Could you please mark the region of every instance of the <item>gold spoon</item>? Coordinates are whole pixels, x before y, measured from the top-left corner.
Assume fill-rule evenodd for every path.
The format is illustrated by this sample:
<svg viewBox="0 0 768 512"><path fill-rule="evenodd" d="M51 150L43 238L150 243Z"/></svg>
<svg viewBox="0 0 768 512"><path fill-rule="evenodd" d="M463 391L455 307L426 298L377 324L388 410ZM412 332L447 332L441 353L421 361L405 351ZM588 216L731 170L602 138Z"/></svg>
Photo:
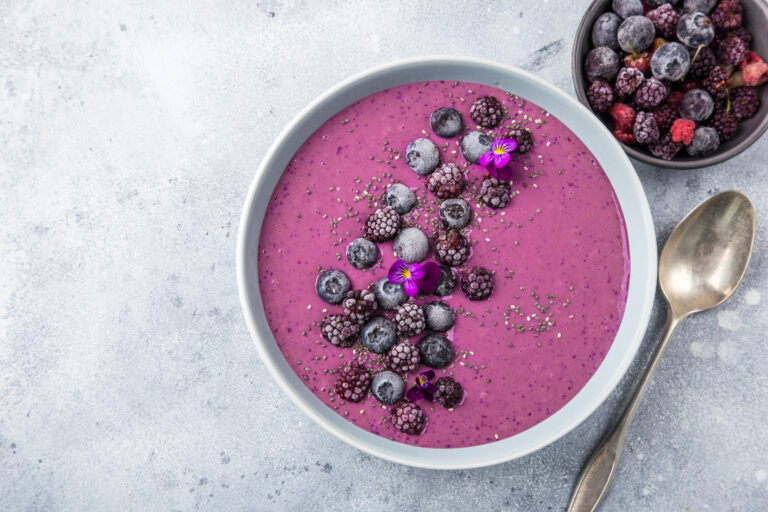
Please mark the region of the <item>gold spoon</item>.
<svg viewBox="0 0 768 512"><path fill-rule="evenodd" d="M613 430L594 453L581 474L569 505L568 512L593 512L603 496L614 473L626 435L641 400L662 355L679 324L689 315L718 306L732 294L741 281L748 265L755 237L755 209L749 199L740 192L726 191L713 196L696 207L674 230L665 244L659 263L659 284L668 304L668 314L664 333L626 410Z"/></svg>

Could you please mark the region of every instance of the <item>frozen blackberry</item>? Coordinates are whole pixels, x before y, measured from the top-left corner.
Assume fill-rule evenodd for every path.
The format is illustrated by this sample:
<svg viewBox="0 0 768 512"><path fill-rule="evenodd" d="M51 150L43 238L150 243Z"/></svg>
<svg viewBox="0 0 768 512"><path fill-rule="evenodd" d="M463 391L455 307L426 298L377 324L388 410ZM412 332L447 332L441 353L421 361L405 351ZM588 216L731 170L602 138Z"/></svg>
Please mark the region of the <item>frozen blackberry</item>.
<svg viewBox="0 0 768 512"><path fill-rule="evenodd" d="M683 7L683 11L687 13L701 12L705 14L709 14L714 8L717 3L717 0L684 0Z"/></svg>
<svg viewBox="0 0 768 512"><path fill-rule="evenodd" d="M658 141L659 137L659 129L656 120L652 114L644 112L638 112L637 114L633 132L636 142L640 144L650 144Z"/></svg>
<svg viewBox="0 0 768 512"><path fill-rule="evenodd" d="M612 0L612 10L618 14L622 18L627 18L634 15L643 15L643 6L641 0Z"/></svg>
<svg viewBox="0 0 768 512"><path fill-rule="evenodd" d="M685 93L680 103L679 110L682 118L698 122L708 119L712 114L714 107L714 102L710 94L701 89L694 89Z"/></svg>
<svg viewBox="0 0 768 512"><path fill-rule="evenodd" d="M443 138L451 138L456 136L463 130L463 121L460 113L455 109L448 107L441 107L432 113L430 117L430 122L433 132L437 135Z"/></svg>
<svg viewBox="0 0 768 512"><path fill-rule="evenodd" d="M690 144L686 145L686 150L689 155L693 157L700 157L705 156L714 152L718 149L720 142L719 136L714 128L710 127L700 127L694 130L694 136Z"/></svg>
<svg viewBox="0 0 768 512"><path fill-rule="evenodd" d="M738 120L731 110L729 111L722 107L716 107L712 119L712 126L716 129L721 141L726 141L731 139L736 133L738 126Z"/></svg>
<svg viewBox="0 0 768 512"><path fill-rule="evenodd" d="M370 290L353 290L348 292L342 303L345 314L352 320L362 324L373 316L377 307L375 295Z"/></svg>
<svg viewBox="0 0 768 512"><path fill-rule="evenodd" d="M471 219L471 210L470 206L464 199L458 198L451 198L442 202L439 207L439 218L443 225L451 229L461 229L467 226Z"/></svg>
<svg viewBox="0 0 768 512"><path fill-rule="evenodd" d="M690 65L690 56L686 47L679 43L675 42L670 42L664 44L655 51L651 58L651 69L654 77L660 80L678 81L684 77Z"/></svg>
<svg viewBox="0 0 768 512"><path fill-rule="evenodd" d="M392 283L385 277L373 284L372 289L379 307L383 310L392 310L406 301L408 297L404 290L403 285L398 283Z"/></svg>
<svg viewBox="0 0 768 512"><path fill-rule="evenodd" d="M656 121L658 129L661 133L666 132L671 126L674 121L678 116L678 110L677 106L667 100L660 105L656 110L650 113Z"/></svg>
<svg viewBox="0 0 768 512"><path fill-rule="evenodd" d="M711 15L711 20L718 29L725 30L734 29L742 25L743 18L743 10L739 0L721 0L715 8Z"/></svg>
<svg viewBox="0 0 768 512"><path fill-rule="evenodd" d="M729 36L718 43L716 53L721 65L728 66L734 66L740 63L744 58L747 52L747 47L743 40L733 36Z"/></svg>
<svg viewBox="0 0 768 512"><path fill-rule="evenodd" d="M464 174L454 162L444 164L430 175L426 180L426 187L440 199L446 199L454 197L458 197L467 185L467 181Z"/></svg>
<svg viewBox="0 0 768 512"><path fill-rule="evenodd" d="M370 386L371 376L368 370L363 366L356 362L350 362L343 366L339 369L335 389L336 395L340 398L349 402L358 403L362 401L366 398Z"/></svg>
<svg viewBox="0 0 768 512"><path fill-rule="evenodd" d="M424 310L426 326L428 330L438 332L444 332L451 328L455 322L455 314L448 305L438 300L426 303L422 308Z"/></svg>
<svg viewBox="0 0 768 512"><path fill-rule="evenodd" d="M681 142L676 142L672 140L672 135L668 132L659 142L649 145L648 148L650 152L653 156L667 160L672 160L677 153L682 149L683 145Z"/></svg>
<svg viewBox="0 0 768 512"><path fill-rule="evenodd" d="M596 112L606 112L613 102L614 98L613 91L610 84L601 80L596 80L590 84L587 90L587 96L590 104Z"/></svg>
<svg viewBox="0 0 768 512"><path fill-rule="evenodd" d="M334 269L321 271L316 281L316 290L319 297L323 300L331 304L337 304L341 303L347 293L351 288L351 284L349 279L342 271Z"/></svg>
<svg viewBox="0 0 768 512"><path fill-rule="evenodd" d="M401 230L394 239L393 249L398 258L408 263L422 262L426 257L429 250L429 242L427 237L420 229L413 227L409 227Z"/></svg>
<svg viewBox="0 0 768 512"><path fill-rule="evenodd" d="M648 12L646 16L651 20L656 30L657 35L666 39L670 39L676 35L676 30L677 24L680 18L680 14L669 4L664 4L659 7Z"/></svg>
<svg viewBox="0 0 768 512"><path fill-rule="evenodd" d="M394 371L403 374L411 373L420 363L420 355L417 347L409 342L402 342L394 346L390 350L387 356L387 365Z"/></svg>
<svg viewBox="0 0 768 512"><path fill-rule="evenodd" d="M434 396L436 401L442 406L447 409L451 409L462 403L464 396L464 392L461 384L449 376L438 378L435 383L436 391Z"/></svg>
<svg viewBox="0 0 768 512"><path fill-rule="evenodd" d="M321 333L324 339L325 339L335 346L345 348L353 346L360 332L360 328L358 324L342 314L330 314L322 321L321 328Z"/></svg>
<svg viewBox="0 0 768 512"><path fill-rule="evenodd" d="M617 35L618 42L621 50L625 52L635 54L643 51L650 47L655 37L655 28L651 20L641 15L634 15L625 19L620 26Z"/></svg>
<svg viewBox="0 0 768 512"><path fill-rule="evenodd" d="M599 16L593 25L591 34L593 46L596 47L606 46L615 51L619 50L617 35L618 29L622 19L616 13L610 12L606 12Z"/></svg>
<svg viewBox="0 0 768 512"><path fill-rule="evenodd" d="M439 234L435 244L435 255L439 262L452 267L463 265L467 261L470 251L469 242L461 233L455 230L448 230Z"/></svg>
<svg viewBox="0 0 768 512"><path fill-rule="evenodd" d="M389 320L380 316L376 316L364 324L360 332L362 343L369 351L380 354L387 353L395 344L397 340L397 333L395 325Z"/></svg>
<svg viewBox="0 0 768 512"><path fill-rule="evenodd" d="M747 28L742 26L732 31L727 35L738 38L742 40L748 49L751 45L752 39L752 34Z"/></svg>
<svg viewBox="0 0 768 512"><path fill-rule="evenodd" d="M677 25L676 33L679 41L690 47L695 48L708 45L714 39L715 33L714 27L708 17L704 14L700 12L688 13L682 15Z"/></svg>
<svg viewBox="0 0 768 512"><path fill-rule="evenodd" d="M498 209L507 206L510 200L510 193L511 187L509 182L501 181L493 177L488 177L483 180L480 191L479 196L482 202L491 208Z"/></svg>
<svg viewBox="0 0 768 512"><path fill-rule="evenodd" d="M440 267L441 275L437 287L434 295L441 296L451 295L457 284L457 277L455 271L450 267L441 265Z"/></svg>
<svg viewBox="0 0 768 512"><path fill-rule="evenodd" d="M534 145L533 133L529 128L521 127L514 125L509 128L506 137L514 139L518 145L516 151L519 153L526 153L531 150Z"/></svg>
<svg viewBox="0 0 768 512"><path fill-rule="evenodd" d="M493 276L490 271L482 267L473 267L466 270L461 280L461 289L470 300L475 301L485 300L492 294L494 286Z"/></svg>
<svg viewBox="0 0 768 512"><path fill-rule="evenodd" d="M635 96L635 101L639 107L648 110L656 108L667 96L667 90L665 85L659 80L652 77L644 82L638 89Z"/></svg>
<svg viewBox="0 0 768 512"><path fill-rule="evenodd" d="M460 149L463 157L471 163L477 163L482 155L487 152L490 151L493 143L492 139L485 133L480 131L472 131L463 136L460 143Z"/></svg>
<svg viewBox="0 0 768 512"><path fill-rule="evenodd" d="M597 80L611 81L615 76L619 69L620 65L619 58L616 52L607 47L603 46L592 49L587 55L585 61L585 73L590 82Z"/></svg>
<svg viewBox="0 0 768 512"><path fill-rule="evenodd" d="M484 96L477 99L470 108L470 116L475 123L484 128L489 129L498 126L503 119L505 114L500 101L496 98L492 96Z"/></svg>
<svg viewBox="0 0 768 512"><path fill-rule="evenodd" d="M412 302L406 302L397 308L394 319L398 332L405 337L409 337L414 336L423 332L426 326L424 312L420 306Z"/></svg>
<svg viewBox="0 0 768 512"><path fill-rule="evenodd" d="M620 70L617 75L615 85L615 91L617 96L621 99L625 99L633 95L640 85L644 82L645 78L642 72L634 68L627 68L625 67Z"/></svg>
<svg viewBox="0 0 768 512"><path fill-rule="evenodd" d="M729 72L724 68L720 66L716 66L711 71L703 83L704 88L714 100L721 100L725 99L728 93L728 84Z"/></svg>
<svg viewBox="0 0 768 512"><path fill-rule="evenodd" d="M410 212L415 206L417 202L415 194L410 188L400 183L395 183L388 187L386 195L386 201L387 205L392 207L400 215L404 215Z"/></svg>
<svg viewBox="0 0 768 512"><path fill-rule="evenodd" d="M436 369L440 369L449 365L453 359L454 353L452 343L444 336L440 334L429 334L421 339L417 345L419 351L421 363L426 366Z"/></svg>
<svg viewBox="0 0 768 512"><path fill-rule="evenodd" d="M375 242L382 242L394 238L401 226L401 218L397 213L395 209L389 206L375 210L368 218L365 225L365 238Z"/></svg>
<svg viewBox="0 0 768 512"><path fill-rule="evenodd" d="M702 47L698 48L687 48L691 57L691 64L688 73L689 77L695 80L704 80L716 65L716 58L714 53L710 47Z"/></svg>
<svg viewBox="0 0 768 512"><path fill-rule="evenodd" d="M395 428L408 435L418 435L422 433L426 424L426 416L423 411L418 405L408 402L403 402L394 409L391 414L391 420Z"/></svg>
<svg viewBox="0 0 768 512"><path fill-rule="evenodd" d="M759 108L760 101L757 93L754 87L749 87L744 86L734 88L731 92L731 100L732 110L736 118L740 121L753 117Z"/></svg>
<svg viewBox="0 0 768 512"><path fill-rule="evenodd" d="M375 264L379 257L379 253L376 244L365 238L359 238L354 240L347 246L346 255L350 263L357 269L365 269L369 268Z"/></svg>
<svg viewBox="0 0 768 512"><path fill-rule="evenodd" d="M405 392L405 382L402 377L393 371L385 370L374 375L371 384L371 394L380 402L389 405L393 404L401 400Z"/></svg>
<svg viewBox="0 0 768 512"><path fill-rule="evenodd" d="M440 157L439 150L433 142L425 138L419 138L409 143L406 149L406 163L413 171L422 176L430 174L440 163Z"/></svg>

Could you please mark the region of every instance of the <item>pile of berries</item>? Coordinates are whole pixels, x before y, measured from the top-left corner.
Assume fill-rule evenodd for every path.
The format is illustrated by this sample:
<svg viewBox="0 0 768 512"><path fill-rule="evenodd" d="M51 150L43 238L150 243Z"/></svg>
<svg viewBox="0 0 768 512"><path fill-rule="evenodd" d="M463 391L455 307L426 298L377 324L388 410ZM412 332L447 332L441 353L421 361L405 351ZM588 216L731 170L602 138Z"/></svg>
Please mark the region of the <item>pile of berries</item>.
<svg viewBox="0 0 768 512"><path fill-rule="evenodd" d="M721 143L735 137L740 122L755 115L760 103L757 87L768 81L768 66L759 55L749 50L752 40L749 30L743 26L743 12L739 0L719 0L672 2L642 2L638 0L612 0L613 11L599 16L592 28L592 41L595 47L588 53L584 65L589 84L586 91L587 98L594 111L611 117L614 136L624 144L645 146L652 155L667 160L672 159L684 148L691 157L701 157L715 152Z"/></svg>

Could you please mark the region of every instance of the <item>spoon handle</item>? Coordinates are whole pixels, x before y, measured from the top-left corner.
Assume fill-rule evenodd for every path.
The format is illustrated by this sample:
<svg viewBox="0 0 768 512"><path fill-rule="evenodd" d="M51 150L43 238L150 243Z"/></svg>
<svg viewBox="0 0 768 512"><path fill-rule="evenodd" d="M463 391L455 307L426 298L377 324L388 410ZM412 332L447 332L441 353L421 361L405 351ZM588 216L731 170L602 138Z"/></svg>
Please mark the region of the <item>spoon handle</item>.
<svg viewBox="0 0 768 512"><path fill-rule="evenodd" d="M673 312L671 308L668 308L667 322L662 338L655 350L638 386L635 391L624 413L612 431L593 454L580 476L569 505L568 512L593 512L603 496L614 473L621 451L626 436L641 399L648 386L654 371L663 353L680 322L684 317Z"/></svg>

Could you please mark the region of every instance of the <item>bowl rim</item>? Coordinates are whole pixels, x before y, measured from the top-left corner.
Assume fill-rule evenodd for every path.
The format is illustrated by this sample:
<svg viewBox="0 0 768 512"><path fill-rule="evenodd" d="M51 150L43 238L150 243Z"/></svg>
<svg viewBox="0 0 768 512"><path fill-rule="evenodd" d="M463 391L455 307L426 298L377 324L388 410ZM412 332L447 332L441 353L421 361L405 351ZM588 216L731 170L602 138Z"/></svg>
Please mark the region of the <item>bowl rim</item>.
<svg viewBox="0 0 768 512"><path fill-rule="evenodd" d="M718 164L733 158L747 149L757 141L768 129L768 110L755 129L736 145L722 152L717 151L712 155L697 159L685 160L664 160L625 144L617 140L617 142L628 155L640 161L659 167L678 170L688 170L704 168ZM575 91L580 102L587 108L593 116L598 116L592 110L586 95L585 88L586 81L581 60L581 56L585 45L591 46L591 26L588 22L591 12L603 4L607 4L611 0L593 0L583 14L575 34L572 49L571 58L572 78ZM753 1L741 0L762 12L763 19L768 22L768 4L763 0ZM599 15L609 11L603 6ZM761 86L768 88L768 84Z"/></svg>
<svg viewBox="0 0 768 512"><path fill-rule="evenodd" d="M245 320L258 352L273 377L296 405L314 421L339 439L367 453L390 461L415 467L438 469L461 469L489 466L521 457L552 443L582 423L609 395L625 374L641 343L648 324L656 290L657 252L654 226L649 206L641 184L629 159L602 123L577 101L559 89L523 70L481 58L446 56L425 56L401 60L376 66L345 79L321 94L290 121L272 144L255 173L248 190L240 220L236 253L237 285ZM377 90L411 82L441 80L459 80L461 74L472 77L483 73L496 79L479 81L503 89L506 81L528 91L523 97L546 109L566 124L584 142L606 171L624 215L630 254L631 267L626 306L617 335L597 370L577 394L558 411L533 427L508 438L487 444L460 448L424 448L389 440L356 426L325 405L295 374L277 346L265 317L258 290L258 279L249 287L246 265L250 255L256 274L258 270L256 251L250 250L248 236L252 234L257 247L264 210L278 180L267 173L281 175L287 162L306 138L292 139L303 123L332 103L343 101L348 105L375 91L359 91L383 79L390 84ZM257 194L266 194L267 201L256 203ZM273 184L265 183L265 178L272 178Z"/></svg>

